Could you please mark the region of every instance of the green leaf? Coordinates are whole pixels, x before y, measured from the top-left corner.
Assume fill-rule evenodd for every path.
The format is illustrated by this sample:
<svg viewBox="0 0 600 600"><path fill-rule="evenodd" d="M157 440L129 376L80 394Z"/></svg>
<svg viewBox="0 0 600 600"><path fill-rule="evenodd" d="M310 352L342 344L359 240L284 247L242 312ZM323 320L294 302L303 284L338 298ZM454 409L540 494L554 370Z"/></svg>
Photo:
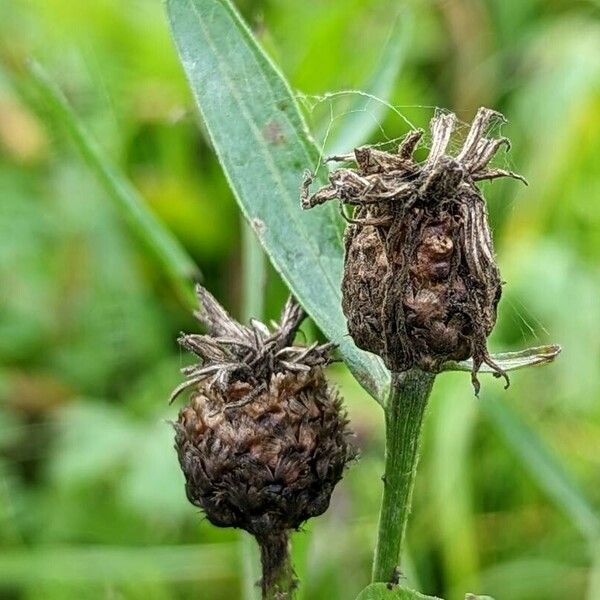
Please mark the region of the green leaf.
<svg viewBox="0 0 600 600"><path fill-rule="evenodd" d="M377 68L365 87L363 91L354 90L325 95L330 98L340 95L353 94L355 98L348 108L342 129L337 133L327 149L328 153L333 155L346 153L367 142L371 135L380 127L380 123L386 112L391 108L388 104L404 59L407 48L410 42L413 22L411 15L408 11L404 11L397 18L391 35L385 47Z"/></svg>
<svg viewBox="0 0 600 600"><path fill-rule="evenodd" d="M368 586L357 596L356 600L440 600L439 598L425 595L405 587L382 583L373 583Z"/></svg>
<svg viewBox="0 0 600 600"><path fill-rule="evenodd" d="M528 471L532 477L561 510L565 513L584 538L593 543L600 539L600 520L594 508L567 471L534 430L529 427L507 404L494 400L483 400L482 406L486 414Z"/></svg>
<svg viewBox="0 0 600 600"><path fill-rule="evenodd" d="M192 281L199 279L200 273L196 264L176 238L168 230L150 211L142 198L123 173L118 170L103 153L98 145L81 122L60 89L39 64L32 62L28 65L31 78L53 120L66 130L92 171L104 187L110 199L138 238L162 267L180 294L192 307L196 308L196 301L192 292Z"/></svg>
<svg viewBox="0 0 600 600"><path fill-rule="evenodd" d="M414 590L400 586L392 585L384 583L372 583L357 596L356 600L442 600L439 598L422 594ZM495 600L488 596L480 596L470 593L466 595L465 600Z"/></svg>
<svg viewBox="0 0 600 600"><path fill-rule="evenodd" d="M524 350L513 352L500 353L492 355L493 361L505 371L511 371L534 366L541 366L552 362L558 355L561 351L561 347L557 345L548 345L544 346L529 348ZM445 371L472 371L472 359L468 360L459 362L446 362L443 369ZM495 370L485 363L479 370L480 373L490 373L494 374Z"/></svg>
<svg viewBox="0 0 600 600"><path fill-rule="evenodd" d="M385 398L390 376L379 358L358 349L346 333L346 324L341 309L340 285L343 265L343 250L335 214L329 206L305 212L300 207L299 192L304 170L316 170L319 152L310 138L294 97L284 78L260 48L232 5L226 0L168 0L167 5L173 35L187 78L217 154L243 213L255 231L275 267L301 303L327 337L338 344L343 358L362 385L377 399Z"/></svg>

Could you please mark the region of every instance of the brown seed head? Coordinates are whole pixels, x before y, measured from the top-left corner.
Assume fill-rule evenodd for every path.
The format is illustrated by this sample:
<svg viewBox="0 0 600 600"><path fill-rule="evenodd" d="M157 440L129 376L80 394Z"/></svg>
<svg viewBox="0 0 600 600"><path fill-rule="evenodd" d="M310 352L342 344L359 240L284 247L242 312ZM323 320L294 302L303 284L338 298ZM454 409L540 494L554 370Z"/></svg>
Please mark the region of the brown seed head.
<svg viewBox="0 0 600 600"><path fill-rule="evenodd" d="M381 356L390 370L401 371L416 367L433 372L439 371L445 362L473 358L473 382L476 392L479 388L476 373L484 361L508 380L506 374L489 356L486 341L496 322L496 309L501 293L501 282L489 229L486 204L475 182L505 176L523 179L514 173L487 165L501 145L509 145L506 138L487 138L486 133L492 121L504 118L498 113L482 107L478 112L460 152L454 157L445 154L457 119L453 114L439 115L431 121L432 143L428 158L420 164L411 157L424 132L416 130L407 135L395 154L367 147L357 148L352 156L332 157L336 160L355 161L356 168L341 168L331 173L329 185L311 195L308 189L312 178L307 176L302 192L302 205L307 209L335 198L356 208L346 231L345 271L342 284L343 308L351 335L358 346Z"/></svg>
<svg viewBox="0 0 600 600"><path fill-rule="evenodd" d="M325 512L333 490L354 452L348 440L349 433L339 397L328 385L322 369L330 360L331 344L302 347L292 345L294 336L304 314L299 306L291 300L286 304L280 324L272 332L263 324L254 320L249 328L236 323L204 288L197 288L202 307L197 316L209 329L208 335L183 335L179 342L202 359L202 364L184 370L188 380L174 392L175 396L189 386L194 388L190 403L181 410L176 426L176 446L181 467L185 475L187 496L193 504L203 509L208 519L217 526L243 528L262 540L289 529L297 529L305 520Z"/></svg>

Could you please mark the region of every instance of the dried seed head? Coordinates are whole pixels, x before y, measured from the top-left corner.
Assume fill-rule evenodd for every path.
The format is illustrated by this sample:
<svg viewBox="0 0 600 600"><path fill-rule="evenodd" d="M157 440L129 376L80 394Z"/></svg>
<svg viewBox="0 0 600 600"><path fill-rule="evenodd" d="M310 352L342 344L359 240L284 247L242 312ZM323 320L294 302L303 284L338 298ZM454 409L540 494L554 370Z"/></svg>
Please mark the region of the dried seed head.
<svg viewBox="0 0 600 600"><path fill-rule="evenodd" d="M308 518L322 514L328 506L332 492L354 452L348 440L349 432L339 396L327 383L322 368L331 361L332 344L301 347L292 345L295 333L304 316L302 309L290 299L286 305L280 322L272 332L260 322L254 320L248 328L235 322L205 289L198 287L201 309L195 316L208 327L208 335L183 334L179 340L181 345L201 358L201 364L183 369L188 380L174 391L173 398L189 386L194 390L189 404L181 410L176 426L176 449L186 481L186 491L190 502L203 509L210 522L217 526L242 528L256 536L268 561L276 559L277 552L271 551L287 534L287 530L297 528Z"/></svg>
<svg viewBox="0 0 600 600"><path fill-rule="evenodd" d="M508 380L505 372L493 362L487 350L486 341L496 322L496 309L501 293L501 281L495 258L485 202L475 182L503 177L523 178L509 171L489 167L488 163L502 145L509 145L507 138L489 138L485 135L492 121L504 118L498 113L481 107L458 156L452 157L445 153L457 120L453 114L439 115L431 121L432 143L428 158L422 163L415 162L412 155L423 133L420 129L409 133L395 155L368 147L356 148L354 155L331 157L338 161L355 161L356 168L341 168L331 172L329 185L311 195L308 189L312 177L306 176L302 192L302 206L307 209L335 198L356 208L353 217L347 218L345 271L342 284L343 308L351 335L358 346L381 356L390 370L402 371L415 367L432 372L438 372L446 361L473 358L472 380L477 393L479 389L476 373L484 361Z"/></svg>

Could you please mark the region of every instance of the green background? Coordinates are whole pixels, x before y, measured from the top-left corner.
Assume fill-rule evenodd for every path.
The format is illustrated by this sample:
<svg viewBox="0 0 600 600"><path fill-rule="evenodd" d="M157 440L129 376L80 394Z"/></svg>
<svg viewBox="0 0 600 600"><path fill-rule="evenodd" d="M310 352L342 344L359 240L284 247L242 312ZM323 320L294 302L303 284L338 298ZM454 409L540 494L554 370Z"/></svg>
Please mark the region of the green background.
<svg viewBox="0 0 600 600"><path fill-rule="evenodd" d="M156 264L140 246L59 127L22 90L27 82L13 67L28 56L39 60L58 82L107 155L128 175L152 211L189 250L202 270L205 285L237 316L241 313L241 224L237 207L200 124L170 37L163 5L159 0L9 0L0 3L0 599L228 599L242 597L243 562L238 533L212 528L186 500L167 422L179 409L166 401L188 359L174 342L179 331L197 327ZM414 124L425 127L438 106L453 110L467 123L481 104L503 111L511 122L501 130L513 140L513 152L499 157L497 165L515 169L527 177L529 188L509 180L485 185L505 288L499 319L489 346L496 352L557 341L564 351L555 365L512 374L512 388L504 392L500 382L483 375L480 400L474 400L468 374L445 374L436 381L428 417L403 570L409 585L452 600L473 590L502 600L600 599L600 283L600 21L597 1L552 0L329 1L248 1L236 3L262 44L296 89L316 139L325 145L348 122L348 98L322 99L327 91L365 88L380 65L387 39L399 26L404 43L403 62L389 101ZM368 582L381 487L383 442L382 411L339 365L330 371L345 397L362 455L336 490L330 510L294 537L295 558L303 599L353 599ZM408 128L398 114L387 111L370 141L378 142L404 135ZM268 273L267 317L276 318L287 293L276 275ZM304 329L308 340L318 334L309 323Z"/></svg>

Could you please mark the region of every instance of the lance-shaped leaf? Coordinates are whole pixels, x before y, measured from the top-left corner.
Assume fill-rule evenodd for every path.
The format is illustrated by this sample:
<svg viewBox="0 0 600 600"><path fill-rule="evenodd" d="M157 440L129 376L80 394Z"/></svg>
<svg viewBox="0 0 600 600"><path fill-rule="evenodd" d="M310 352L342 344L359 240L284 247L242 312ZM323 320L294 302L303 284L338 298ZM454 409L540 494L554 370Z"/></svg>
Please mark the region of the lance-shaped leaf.
<svg viewBox="0 0 600 600"><path fill-rule="evenodd" d="M168 0L167 6L174 39L197 104L217 154L243 213L257 234L272 263L309 314L329 339L339 344L341 354L355 376L372 395L380 400L385 397L390 377L379 358L358 349L346 333L346 324L341 309L340 285L343 265L343 250L334 212L328 206L309 213L301 210L298 189L305 169L315 171L320 153L310 138L295 99L284 78L260 48L232 5L228 0Z"/></svg>

